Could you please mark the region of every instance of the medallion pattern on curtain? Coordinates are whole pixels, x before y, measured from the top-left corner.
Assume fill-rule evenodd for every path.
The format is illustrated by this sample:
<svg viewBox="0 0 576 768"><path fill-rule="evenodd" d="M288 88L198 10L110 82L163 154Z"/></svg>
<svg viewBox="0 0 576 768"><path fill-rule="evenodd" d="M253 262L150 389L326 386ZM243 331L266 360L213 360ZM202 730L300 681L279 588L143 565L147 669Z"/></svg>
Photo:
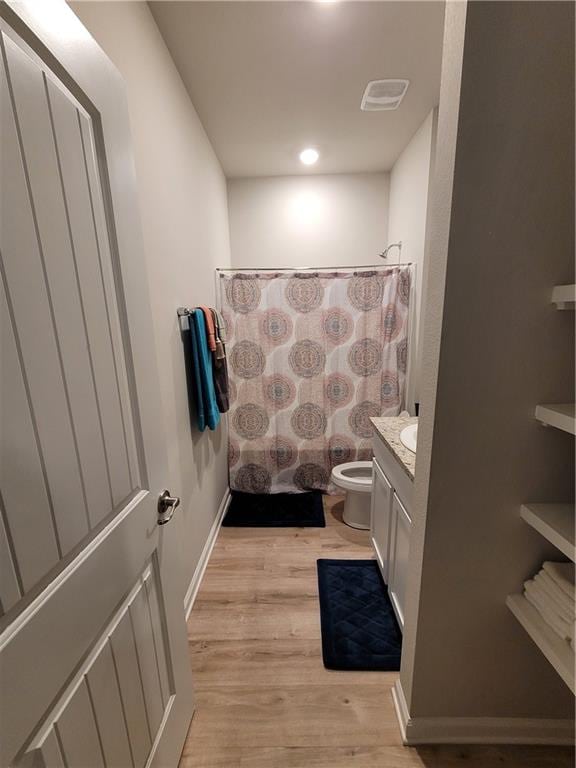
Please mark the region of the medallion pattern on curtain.
<svg viewBox="0 0 576 768"><path fill-rule="evenodd" d="M343 462L371 459L372 416L397 415L403 407L408 353L408 325L411 278L410 267L363 272L297 273L221 273L221 298L228 339L230 386L229 449L230 489L253 493L296 492L314 489L327 490L332 467Z"/></svg>

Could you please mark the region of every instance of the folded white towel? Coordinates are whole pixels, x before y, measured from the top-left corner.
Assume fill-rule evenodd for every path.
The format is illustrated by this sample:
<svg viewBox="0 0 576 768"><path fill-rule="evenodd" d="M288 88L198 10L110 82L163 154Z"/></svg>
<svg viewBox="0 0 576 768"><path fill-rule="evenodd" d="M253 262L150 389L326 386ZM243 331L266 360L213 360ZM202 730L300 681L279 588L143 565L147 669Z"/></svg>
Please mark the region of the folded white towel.
<svg viewBox="0 0 576 768"><path fill-rule="evenodd" d="M543 614L550 624L553 620L555 629L563 636L567 635L574 638L574 618L558 610L557 606L550 597L536 581L529 582L530 586L528 591L531 592L532 596L537 599L539 606L546 610L546 614Z"/></svg>
<svg viewBox="0 0 576 768"><path fill-rule="evenodd" d="M525 592L530 593L541 604L550 615L552 615L562 622L570 623L572 619L561 612L550 598L550 597L538 583L534 579L524 582L524 588Z"/></svg>
<svg viewBox="0 0 576 768"><path fill-rule="evenodd" d="M534 595L538 595L542 603L546 605L548 610L562 620L568 622L572 620L571 616L567 615L565 611L559 606L551 595L550 595L545 586L540 583L534 577L534 579L524 583L525 590L529 584Z"/></svg>
<svg viewBox="0 0 576 768"><path fill-rule="evenodd" d="M528 602L532 604L548 627L564 641L570 642L571 638L571 630L566 622L564 622L556 616L548 612L543 604L531 593L526 592L525 596Z"/></svg>
<svg viewBox="0 0 576 768"><path fill-rule="evenodd" d="M573 563L563 563L546 561L543 564L544 571L549 574L553 581L557 583L562 590L573 602L575 598L575 568Z"/></svg>
<svg viewBox="0 0 576 768"><path fill-rule="evenodd" d="M542 568L535 578L544 583L551 589L554 590L554 594L556 595L558 601L568 610L572 612L576 612L576 603L574 599L569 596L551 576L549 572L543 569Z"/></svg>
<svg viewBox="0 0 576 768"><path fill-rule="evenodd" d="M551 578L544 570L534 577L534 582L544 593L550 600L551 604L563 618L569 621L574 621L576 618L575 608L574 604L555 582Z"/></svg>
<svg viewBox="0 0 576 768"><path fill-rule="evenodd" d="M572 623L562 619L549 608L549 603L541 597L541 592L537 589L532 581L527 581L525 587L525 597L538 611L544 620L552 630L564 640L571 640L574 636L574 627Z"/></svg>

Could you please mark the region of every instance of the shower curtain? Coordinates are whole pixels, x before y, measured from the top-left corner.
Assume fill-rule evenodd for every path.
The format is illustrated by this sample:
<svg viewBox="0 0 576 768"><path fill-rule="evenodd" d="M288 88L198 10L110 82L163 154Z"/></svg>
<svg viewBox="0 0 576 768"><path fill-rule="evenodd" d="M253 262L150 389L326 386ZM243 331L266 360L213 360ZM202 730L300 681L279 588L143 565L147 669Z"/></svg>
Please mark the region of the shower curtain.
<svg viewBox="0 0 576 768"><path fill-rule="evenodd" d="M372 416L396 416L403 407L408 353L408 325L411 278L410 267L368 271L240 273L220 274L221 302L226 326L230 381L229 444L230 489L249 493L299 492L314 489L327 490L332 467L343 462L371 459Z"/></svg>

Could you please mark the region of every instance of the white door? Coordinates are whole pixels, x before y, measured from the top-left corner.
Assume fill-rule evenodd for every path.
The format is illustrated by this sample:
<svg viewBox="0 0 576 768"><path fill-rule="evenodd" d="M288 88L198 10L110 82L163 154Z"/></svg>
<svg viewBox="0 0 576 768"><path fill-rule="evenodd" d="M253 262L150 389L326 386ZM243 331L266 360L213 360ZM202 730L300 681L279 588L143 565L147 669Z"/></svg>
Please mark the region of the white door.
<svg viewBox="0 0 576 768"><path fill-rule="evenodd" d="M174 525L158 525L158 499L168 478L158 383L124 87L116 70L62 0L0 3L1 75L0 301L1 305L0 602L0 765L79 768L175 766L192 715L192 691Z"/></svg>
<svg viewBox="0 0 576 768"><path fill-rule="evenodd" d="M373 458L373 482L371 504L371 539L384 581L387 585L389 578L389 553L390 523L393 492L392 487L377 461Z"/></svg>
<svg viewBox="0 0 576 768"><path fill-rule="evenodd" d="M394 492L392 506L389 576L389 592L395 613L402 630L404 626L405 594L406 590L411 530L411 520L405 508Z"/></svg>

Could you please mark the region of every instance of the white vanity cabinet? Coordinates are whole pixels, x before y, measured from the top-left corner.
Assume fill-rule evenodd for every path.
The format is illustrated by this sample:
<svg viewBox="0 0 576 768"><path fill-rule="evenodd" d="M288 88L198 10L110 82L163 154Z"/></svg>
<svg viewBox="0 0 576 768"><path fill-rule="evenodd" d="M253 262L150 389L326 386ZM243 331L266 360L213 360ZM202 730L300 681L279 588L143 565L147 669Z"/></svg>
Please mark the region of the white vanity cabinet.
<svg viewBox="0 0 576 768"><path fill-rule="evenodd" d="M373 467L373 483L371 503L371 526L370 537L383 578L387 585L392 604L401 629L403 629L405 600L410 542L411 530L411 520L410 509L412 500L413 480L400 461L383 439L376 435L373 441L374 452Z"/></svg>

